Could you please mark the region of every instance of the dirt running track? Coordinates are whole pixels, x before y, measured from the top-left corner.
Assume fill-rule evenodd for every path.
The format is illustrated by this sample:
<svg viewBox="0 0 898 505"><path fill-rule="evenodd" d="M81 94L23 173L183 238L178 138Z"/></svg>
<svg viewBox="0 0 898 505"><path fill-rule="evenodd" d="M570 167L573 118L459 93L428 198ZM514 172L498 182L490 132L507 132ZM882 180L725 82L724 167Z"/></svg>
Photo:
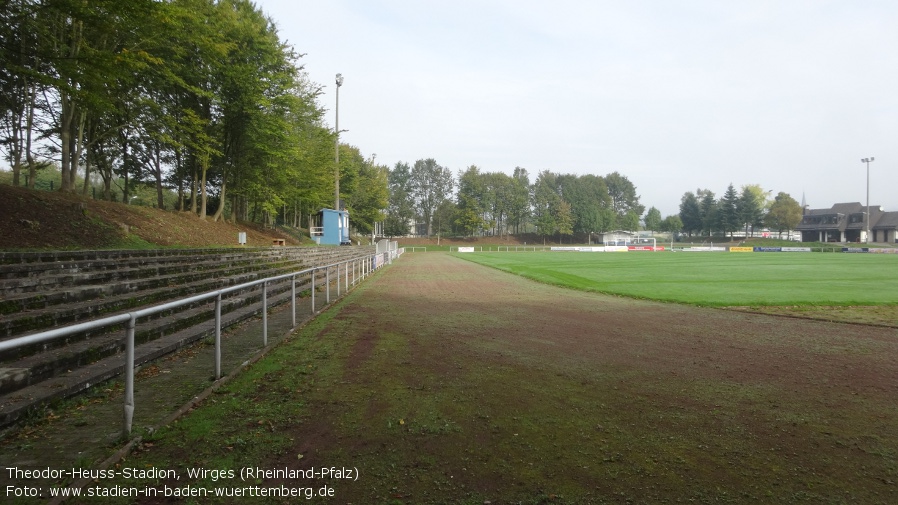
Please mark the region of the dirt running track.
<svg viewBox="0 0 898 505"><path fill-rule="evenodd" d="M326 328L305 339L304 360L295 366L317 370L314 383L278 400L307 406L296 419L271 428L289 433L296 443L280 455L251 463L266 467L298 466L296 454L304 454L300 467L346 466L359 468L358 482L330 482L337 492L332 503L898 503L898 332L893 329L829 323L639 301L578 292L542 285L440 253L411 253L352 295ZM265 375L275 385L298 379L284 371ZM237 423L241 413L234 411L225 422Z"/></svg>

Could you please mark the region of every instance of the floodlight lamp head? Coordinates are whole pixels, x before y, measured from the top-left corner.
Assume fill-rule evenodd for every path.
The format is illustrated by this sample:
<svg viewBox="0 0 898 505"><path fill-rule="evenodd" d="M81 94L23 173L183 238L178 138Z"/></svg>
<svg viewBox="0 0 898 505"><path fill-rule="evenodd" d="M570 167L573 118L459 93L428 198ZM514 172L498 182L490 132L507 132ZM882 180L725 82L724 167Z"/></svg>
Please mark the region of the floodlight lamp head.
<svg viewBox="0 0 898 505"><path fill-rule="evenodd" d="M336 84L338 87L342 86L343 82L343 77L341 73L337 73L336 76Z"/></svg>

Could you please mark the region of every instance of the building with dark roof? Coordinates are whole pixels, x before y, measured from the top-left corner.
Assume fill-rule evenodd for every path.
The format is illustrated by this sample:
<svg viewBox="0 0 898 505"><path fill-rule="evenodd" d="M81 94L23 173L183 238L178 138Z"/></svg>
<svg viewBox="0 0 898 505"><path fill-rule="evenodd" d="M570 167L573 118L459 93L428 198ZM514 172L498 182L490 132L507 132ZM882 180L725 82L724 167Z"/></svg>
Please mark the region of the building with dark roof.
<svg viewBox="0 0 898 505"><path fill-rule="evenodd" d="M801 235L803 242L867 242L867 224L865 220L867 207L857 202L835 204L829 209L811 209L805 206L802 220L796 229ZM898 212L884 212L881 206L874 206L870 205L870 242L898 243Z"/></svg>

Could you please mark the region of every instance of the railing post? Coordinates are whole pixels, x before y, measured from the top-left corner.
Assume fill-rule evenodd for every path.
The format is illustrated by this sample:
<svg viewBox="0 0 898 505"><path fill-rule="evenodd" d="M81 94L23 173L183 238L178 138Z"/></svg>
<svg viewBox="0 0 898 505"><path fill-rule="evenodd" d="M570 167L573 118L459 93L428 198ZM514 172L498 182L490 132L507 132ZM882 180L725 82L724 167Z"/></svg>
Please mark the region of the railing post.
<svg viewBox="0 0 898 505"><path fill-rule="evenodd" d="M349 288L349 268L348 261L344 269L344 282L345 292L347 292L348 294Z"/></svg>
<svg viewBox="0 0 898 505"><path fill-rule="evenodd" d="M126 437L130 435L132 427L133 415L135 409L134 400L134 373L135 339L136 317L132 314L127 323L126 332L125 385L124 412L124 434Z"/></svg>
<svg viewBox="0 0 898 505"><path fill-rule="evenodd" d="M336 294L337 298L339 298L341 293L340 288L340 274L341 272L340 263L337 263L336 266L337 269L336 274Z"/></svg>
<svg viewBox="0 0 898 505"><path fill-rule="evenodd" d="M330 305L330 266L325 267L325 273L326 277L325 281L326 285L326 305Z"/></svg>
<svg viewBox="0 0 898 505"><path fill-rule="evenodd" d="M217 295L215 305L215 380L219 380L221 377L221 356L222 352L221 343L221 314L222 296L220 291Z"/></svg>
<svg viewBox="0 0 898 505"><path fill-rule="evenodd" d="M311 313L314 314L316 313L316 302L315 298L316 284L315 274L316 270L314 267L311 271Z"/></svg>
<svg viewBox="0 0 898 505"><path fill-rule="evenodd" d="M263 331L263 346L267 346L268 335L267 306L267 286L268 282L264 280L263 284L262 299L262 309Z"/></svg>
<svg viewBox="0 0 898 505"><path fill-rule="evenodd" d="M292 328L296 328L296 275L291 276L291 299L292 321Z"/></svg>

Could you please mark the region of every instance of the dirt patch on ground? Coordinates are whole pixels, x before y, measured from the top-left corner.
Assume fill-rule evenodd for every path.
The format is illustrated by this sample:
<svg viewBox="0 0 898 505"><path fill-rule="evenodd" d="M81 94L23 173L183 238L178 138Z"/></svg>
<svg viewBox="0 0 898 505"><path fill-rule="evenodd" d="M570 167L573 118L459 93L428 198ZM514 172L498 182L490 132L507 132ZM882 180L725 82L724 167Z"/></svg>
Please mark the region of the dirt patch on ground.
<svg viewBox="0 0 898 505"><path fill-rule="evenodd" d="M163 210L85 198L78 195L55 192L36 191L0 184L0 250L43 249L94 249L160 246L195 247L220 247L237 246L237 232L247 232L247 246L270 246L274 238L284 239L291 244L299 244L297 239L277 230L264 228L255 223L238 223L214 222L209 218L202 220L190 213Z"/></svg>

